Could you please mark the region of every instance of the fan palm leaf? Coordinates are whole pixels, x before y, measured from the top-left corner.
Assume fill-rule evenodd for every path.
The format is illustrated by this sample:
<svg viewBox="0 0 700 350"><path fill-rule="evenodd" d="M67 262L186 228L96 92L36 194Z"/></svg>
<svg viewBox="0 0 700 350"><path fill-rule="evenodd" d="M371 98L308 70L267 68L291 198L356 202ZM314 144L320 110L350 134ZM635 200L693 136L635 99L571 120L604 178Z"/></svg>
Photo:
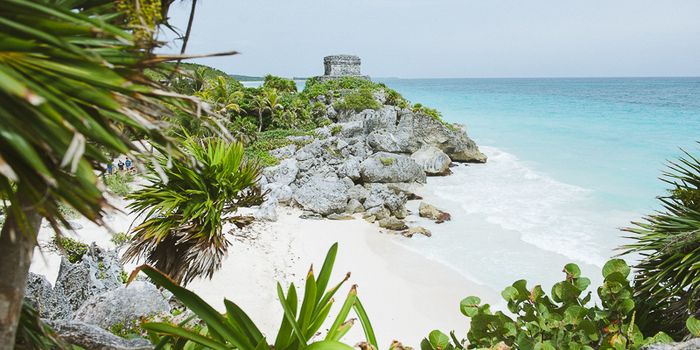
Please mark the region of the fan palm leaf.
<svg viewBox="0 0 700 350"><path fill-rule="evenodd" d="M634 222L633 226L624 230L632 234L630 238L635 241L623 247L626 253L637 253L642 257L636 267L635 291L640 310L638 314L640 328L650 331L663 331L676 336L686 336L688 331L685 326L686 319L690 316L698 316L700 303L700 159L684 151L685 156L669 163L668 170L663 173L662 180L672 187L668 194L659 198L663 209L655 214L649 215L640 222Z"/></svg>
<svg viewBox="0 0 700 350"><path fill-rule="evenodd" d="M192 161L174 160L171 167L164 166L172 160L163 155L160 160L167 182L154 175L149 178L151 184L126 197L134 201L128 206L132 211L144 216L144 221L133 229L134 237L131 245L126 251L124 257L128 260L135 260L141 257L158 269L180 283L186 283L199 276L211 276L220 266L229 245L222 231L225 220L247 222L244 218L236 216L224 219L226 213L234 213L238 208L261 203L262 196L256 182L261 170L257 163L245 161L243 147L240 143L230 143L222 139L206 139L201 141L190 138L184 142L183 153L190 155Z"/></svg>

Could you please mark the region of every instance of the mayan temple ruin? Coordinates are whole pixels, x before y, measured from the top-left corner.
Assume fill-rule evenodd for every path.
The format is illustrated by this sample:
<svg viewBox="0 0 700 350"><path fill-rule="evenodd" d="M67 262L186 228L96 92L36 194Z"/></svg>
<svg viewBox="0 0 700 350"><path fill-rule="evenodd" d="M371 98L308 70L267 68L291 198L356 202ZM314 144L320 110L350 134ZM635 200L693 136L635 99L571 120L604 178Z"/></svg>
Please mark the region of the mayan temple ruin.
<svg viewBox="0 0 700 350"><path fill-rule="evenodd" d="M358 56L352 55L333 55L324 57L324 75L319 77L323 80L334 79L351 76L352 77L364 78L369 80L369 77L361 74L361 60Z"/></svg>

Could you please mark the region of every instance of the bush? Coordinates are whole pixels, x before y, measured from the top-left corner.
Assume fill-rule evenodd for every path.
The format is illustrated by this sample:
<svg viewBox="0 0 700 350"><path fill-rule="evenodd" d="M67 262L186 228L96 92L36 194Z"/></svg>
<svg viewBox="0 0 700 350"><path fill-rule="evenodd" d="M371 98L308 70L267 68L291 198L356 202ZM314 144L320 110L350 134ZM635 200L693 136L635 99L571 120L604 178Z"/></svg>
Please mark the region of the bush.
<svg viewBox="0 0 700 350"><path fill-rule="evenodd" d="M52 242L52 246L62 254L72 263L76 263L82 260L82 257L88 252L89 246L86 244L66 236L56 234L58 235L54 235Z"/></svg>
<svg viewBox="0 0 700 350"><path fill-rule="evenodd" d="M297 87L295 81L293 80L271 75L266 75L264 78L263 88L275 89L280 92L284 92L293 93L297 92Z"/></svg>
<svg viewBox="0 0 700 350"><path fill-rule="evenodd" d="M123 246L129 242L131 238L132 237L128 234L124 232L117 232L119 233L114 233L110 239L110 240L115 246L119 247Z"/></svg>
<svg viewBox="0 0 700 350"><path fill-rule="evenodd" d="M375 91L384 87L367 79L355 77L345 77L323 81L315 77L306 81L305 90L301 93L308 98L313 99L320 96L324 96L328 97L335 96L342 90L354 90L367 89L371 91Z"/></svg>
<svg viewBox="0 0 700 350"><path fill-rule="evenodd" d="M635 323L635 303L633 299L633 291L628 279L630 268L622 259L614 259L607 262L602 270L604 281L597 291L603 307L589 305L591 298L591 292L585 293L591 283L589 279L581 276L579 267L574 264L568 264L563 268L567 278L552 287L550 299L539 285L529 290L526 280L520 280L503 290L502 295L515 319L500 311L492 313L488 304L482 305L480 298L473 296L463 299L460 305L461 312L471 320L467 338L469 342L468 348L492 348L504 345L518 349L591 349L637 349L650 343L674 341L668 335L661 333L646 339ZM425 349L446 349L463 348L462 342L457 341L453 332L451 338L436 330L422 343Z"/></svg>
<svg viewBox="0 0 700 350"><path fill-rule="evenodd" d="M303 130L285 130L279 129L277 130L271 130L258 133L257 139L246 147L246 155L250 158L259 162L259 164L263 167L273 166L279 163L278 159L270 155L268 151L287 146L291 144L296 144L299 148L309 143L309 141L292 141L287 138L291 136L312 136L314 132Z"/></svg>
<svg viewBox="0 0 700 350"><path fill-rule="evenodd" d="M340 100L334 103L334 108L337 110L350 110L358 112L368 109L372 109L374 110L378 109L382 106L374 97L372 90L365 88L361 88L361 89L353 91L347 94Z"/></svg>
<svg viewBox="0 0 700 350"><path fill-rule="evenodd" d="M337 125L332 126L330 132L332 136L335 136L339 134L342 130L343 129L342 125Z"/></svg>
<svg viewBox="0 0 700 350"><path fill-rule="evenodd" d="M128 172L118 171L118 170L110 175L106 175L104 180L105 184L110 192L118 196L123 197L127 195L131 192L130 184L134 179L134 175Z"/></svg>

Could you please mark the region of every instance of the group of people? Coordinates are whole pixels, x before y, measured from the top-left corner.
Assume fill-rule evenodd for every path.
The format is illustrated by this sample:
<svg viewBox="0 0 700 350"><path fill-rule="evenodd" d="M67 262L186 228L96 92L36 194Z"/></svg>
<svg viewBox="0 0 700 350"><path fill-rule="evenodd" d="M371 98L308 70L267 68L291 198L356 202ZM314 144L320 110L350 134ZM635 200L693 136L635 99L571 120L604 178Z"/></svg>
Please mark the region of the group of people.
<svg viewBox="0 0 700 350"><path fill-rule="evenodd" d="M130 158L126 157L124 161L120 158L117 159L117 168L119 172L132 172L136 169L133 165L133 163ZM115 170L114 167L114 162L111 162L107 164L107 174L113 174Z"/></svg>

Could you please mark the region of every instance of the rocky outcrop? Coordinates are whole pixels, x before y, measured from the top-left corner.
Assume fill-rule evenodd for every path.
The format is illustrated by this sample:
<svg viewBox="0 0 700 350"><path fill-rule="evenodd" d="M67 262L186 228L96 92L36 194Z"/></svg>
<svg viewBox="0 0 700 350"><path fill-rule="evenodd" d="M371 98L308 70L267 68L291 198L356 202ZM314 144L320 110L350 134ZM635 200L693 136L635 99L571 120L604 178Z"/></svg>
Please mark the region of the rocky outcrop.
<svg viewBox="0 0 700 350"><path fill-rule="evenodd" d="M29 272L25 294L25 299L34 306L41 318L50 319L67 319L72 317L72 310L64 294L59 291L55 291L50 282L43 276Z"/></svg>
<svg viewBox="0 0 700 350"><path fill-rule="evenodd" d="M304 217L317 218L313 213L326 217L332 214L352 214L363 213L363 218L373 222L392 218L400 220L408 215L405 205L407 200L421 199L415 192L426 179L426 175L448 175L451 162L482 162L487 159L463 130L417 110L389 105L384 105L376 110L368 109L360 112L346 111L336 111L333 107L333 96L318 96L318 102L326 104L326 117L332 123L314 131L313 136L301 136L289 137L295 144L282 147L269 153L281 161L278 165L265 169L260 184L266 195L267 200L255 214L259 219L276 221L276 213L272 210L279 204L286 204L300 207L307 211ZM380 104L386 103L389 97L385 91L378 91L373 95ZM440 213L439 223L449 219L449 213Z"/></svg>
<svg viewBox="0 0 700 350"><path fill-rule="evenodd" d="M115 335L97 326L78 321L73 321L61 320L59 321L51 321L47 323L55 331L58 336L68 343L79 346L85 349L98 350L149 350L154 348L149 341L145 339L125 339Z"/></svg>
<svg viewBox="0 0 700 350"><path fill-rule="evenodd" d="M130 325L139 322L141 318L169 312L170 307L165 296L151 283L143 281L136 281L127 286L125 285L93 297L86 301L75 314L74 320L96 325L104 329L108 329L115 325Z"/></svg>
<svg viewBox="0 0 700 350"><path fill-rule="evenodd" d="M404 221L394 217L387 217L389 218L385 218L378 221L379 226L386 229L396 231L406 230L408 228Z"/></svg>
<svg viewBox="0 0 700 350"><path fill-rule="evenodd" d="M348 202L347 185L338 179L330 177L326 178L318 177L313 177L305 184L298 189L294 194L293 199L297 203L303 208L323 215L342 212L345 208Z"/></svg>
<svg viewBox="0 0 700 350"><path fill-rule="evenodd" d="M407 156L385 152L379 152L364 160L360 165L360 172L363 182L376 183L416 182L425 183L426 175L422 168L414 160Z"/></svg>
<svg viewBox="0 0 700 350"><path fill-rule="evenodd" d="M435 146L429 145L424 145L422 148L412 154L411 157L418 165L420 165L427 175L447 175L450 173L449 169L451 162L451 160L448 155Z"/></svg>
<svg viewBox="0 0 700 350"><path fill-rule="evenodd" d="M120 278L123 268L116 251L108 251L93 244L80 262L74 264L69 262L65 257L62 258L55 288L55 291L65 296L71 311L75 311L88 299L107 291L118 288L123 284Z"/></svg>

